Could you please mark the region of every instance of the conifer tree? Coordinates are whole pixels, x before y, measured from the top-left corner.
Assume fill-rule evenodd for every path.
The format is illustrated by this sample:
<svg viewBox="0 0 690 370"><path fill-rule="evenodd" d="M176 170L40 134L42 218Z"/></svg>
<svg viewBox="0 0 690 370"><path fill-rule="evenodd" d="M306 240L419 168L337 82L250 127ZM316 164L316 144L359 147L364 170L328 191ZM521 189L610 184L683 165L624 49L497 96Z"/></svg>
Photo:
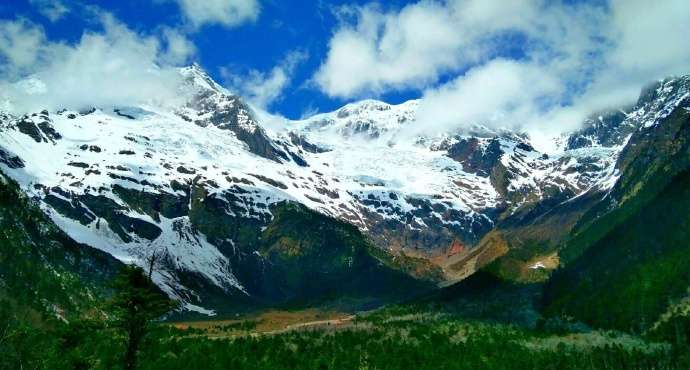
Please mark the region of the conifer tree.
<svg viewBox="0 0 690 370"><path fill-rule="evenodd" d="M150 329L151 323L176 307L176 303L160 291L141 268L133 265L128 265L121 270L113 282L115 293L110 303L113 316L113 326L120 329L124 332L126 343L126 349L123 358L124 369L129 370L136 368L137 356L144 338Z"/></svg>

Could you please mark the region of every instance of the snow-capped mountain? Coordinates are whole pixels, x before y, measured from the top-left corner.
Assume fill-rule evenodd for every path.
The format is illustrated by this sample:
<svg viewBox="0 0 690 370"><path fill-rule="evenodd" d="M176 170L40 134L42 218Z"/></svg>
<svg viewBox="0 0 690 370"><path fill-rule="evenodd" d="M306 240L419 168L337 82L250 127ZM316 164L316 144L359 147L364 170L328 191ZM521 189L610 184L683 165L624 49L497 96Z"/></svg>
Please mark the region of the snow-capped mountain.
<svg viewBox="0 0 690 370"><path fill-rule="evenodd" d="M405 270L419 278L439 280L462 278L490 260L490 255L481 260L485 236L516 219L535 219L559 205L586 195L603 197L620 176L618 159L633 132L652 126L689 95L688 78L667 80L644 92L634 108L593 116L580 131L562 139L564 150L548 155L535 150L526 134L476 127L466 131L443 133L436 137L409 137L404 130L414 124L418 101L395 105L369 100L347 105L335 112L317 115L305 120L284 123L279 129L267 129L250 106L217 84L197 66L180 69L183 80L179 90L189 97L183 106L146 105L37 112L18 116L5 112L0 115L0 168L37 201L54 222L76 241L98 248L124 261L145 265L154 254L159 258L153 279L168 293L185 301L188 309L210 314L208 292L214 290L220 295L270 301L273 270L278 266L272 249L261 246L275 226L277 209L286 202L302 205L318 214L354 224L376 247L398 260L412 258L416 267ZM292 256L294 244L282 238L275 242L284 256ZM351 256L342 260L344 270L352 266ZM325 232L305 229L305 234ZM286 287L279 293L289 297Z"/></svg>

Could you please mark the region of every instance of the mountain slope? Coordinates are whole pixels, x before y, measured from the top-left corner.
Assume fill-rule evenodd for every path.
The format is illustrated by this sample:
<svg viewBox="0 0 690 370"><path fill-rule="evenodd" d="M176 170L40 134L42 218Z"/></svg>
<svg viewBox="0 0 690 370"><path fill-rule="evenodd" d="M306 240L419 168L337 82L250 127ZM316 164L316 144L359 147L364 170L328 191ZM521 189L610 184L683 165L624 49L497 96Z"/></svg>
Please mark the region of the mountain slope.
<svg viewBox="0 0 690 370"><path fill-rule="evenodd" d="M111 256L88 246L77 243L56 227L43 213L39 208L25 197L15 183L8 179L0 171L0 298L20 307L20 310L32 309L54 317L66 317L94 307L95 300L108 289L107 284L122 264Z"/></svg>
<svg viewBox="0 0 690 370"><path fill-rule="evenodd" d="M687 273L690 269L690 218L687 214L690 196L690 174L686 172L679 176L660 194L646 203L645 207L620 223L603 237L593 244L580 256L554 275L547 285L548 312L569 315L597 326L638 331L649 328L673 302L687 295L690 284L690 278Z"/></svg>
<svg viewBox="0 0 690 370"><path fill-rule="evenodd" d="M690 202L690 139L690 95L681 94L668 109L648 120L632 136L618 163L622 173L621 178L604 201L585 215L561 254L566 266L554 275L546 287L547 312L554 314L566 314L596 325L629 330L648 330L670 306L687 295L690 284L690 243L690 217L687 212ZM690 85L687 78L663 83L658 91L685 89Z"/></svg>
<svg viewBox="0 0 690 370"><path fill-rule="evenodd" d="M212 81L198 66L181 69L183 105L152 104L133 107L89 107L80 111L39 112L23 115L4 113L0 117L0 168L18 182L24 192L38 201L46 214L73 239L111 254L120 260L142 264L153 255L159 256L153 279L165 292L185 302L187 309L209 314L224 307L284 303L291 300L318 299L339 294L336 281L346 280L363 289L362 296L372 296L363 280L375 281L376 273L391 291L396 284L418 286L392 270L402 270L425 282L458 281L502 255L521 273L546 258L552 259L564 237L608 193L625 167L619 165L630 132L644 124L645 117L665 110L667 100L686 91L646 92L630 113L616 113L588 121L588 128L561 139L563 151L546 155L538 151L522 133L476 126L432 136L410 135L419 102L413 101L396 106L368 100L298 122L273 122ZM267 245L267 240L295 240L294 225L282 219L293 204L304 208L287 215L313 220L301 226L308 253L293 260L276 251L295 246ZM350 223L346 239L326 239L314 224L343 230ZM307 272L319 272L332 286L315 289ZM353 258L364 263L331 270L341 258ZM353 251L344 247L353 237L359 246ZM312 251L320 242L323 253ZM291 276L301 268L306 275ZM328 280L331 273L341 278Z"/></svg>
<svg viewBox="0 0 690 370"><path fill-rule="evenodd" d="M497 225L503 240L508 244L510 251L493 266L495 272L504 277L526 281L543 280L548 276L545 272L557 266L559 258L565 262L573 259L617 225L619 219L623 219L662 190L674 176L687 165L686 141L683 122L690 90L690 76L663 80L645 89L635 105L629 108L629 114L618 110L596 115L585 123L590 125L570 135L566 145L580 148L571 150L596 149L604 145L613 145L619 149L613 158L615 162L608 170L615 174L607 185L600 188L594 187L579 195L559 202L539 201L533 209L527 208Z"/></svg>

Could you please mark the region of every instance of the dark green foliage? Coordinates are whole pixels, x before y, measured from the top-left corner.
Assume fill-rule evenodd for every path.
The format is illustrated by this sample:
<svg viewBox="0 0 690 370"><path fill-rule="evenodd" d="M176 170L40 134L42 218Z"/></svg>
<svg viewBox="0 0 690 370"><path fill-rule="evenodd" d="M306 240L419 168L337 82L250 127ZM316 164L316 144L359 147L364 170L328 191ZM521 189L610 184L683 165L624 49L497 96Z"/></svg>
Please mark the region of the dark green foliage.
<svg viewBox="0 0 690 370"><path fill-rule="evenodd" d="M541 296L541 285L518 283L501 278L489 271L481 270L464 280L451 286L434 291L407 303L408 305L421 311L444 312L459 315L465 318L479 319L494 322L509 323L534 328L540 318L539 307Z"/></svg>
<svg viewBox="0 0 690 370"><path fill-rule="evenodd" d="M237 331L247 333L255 330L260 322L259 320L246 320L244 321L240 321L235 323L220 325L214 325L213 329L225 332L230 333Z"/></svg>
<svg viewBox="0 0 690 370"><path fill-rule="evenodd" d="M215 196L205 195L203 187L194 187L192 194L190 220L196 229L218 244L221 251L231 259L234 275L241 281L249 294L223 292L212 286L199 285L203 280L189 272L180 272L178 277L182 283L194 288L204 300L204 307L212 308L222 315L262 308L298 308L316 305L326 305L342 310L361 310L399 300L433 287L431 282L410 277L406 272L416 269L422 261L409 258L398 258L378 249L353 225L321 214L296 203L284 202L271 206L272 218L265 220L266 224L256 219L235 218L227 215L225 209L230 205ZM228 238L235 240L233 244L226 243ZM236 213L245 212L241 210L232 211Z"/></svg>
<svg viewBox="0 0 690 370"><path fill-rule="evenodd" d="M0 299L0 369L5 370L10 370L22 368L45 368L45 364L50 360L44 354L35 351L35 348L40 348L46 346L53 346L57 343L53 337L46 337L43 333L36 330L37 325L42 325L42 318L39 312L30 309L25 306L20 305L8 299Z"/></svg>
<svg viewBox="0 0 690 370"><path fill-rule="evenodd" d="M562 270L556 272L545 288L548 313L569 315L597 326L640 332L655 322L673 300L684 296L690 283L690 187L690 171L676 177L659 195L628 217L616 223L610 232L594 243L579 257Z"/></svg>
<svg viewBox="0 0 690 370"><path fill-rule="evenodd" d="M126 345L126 350L123 360L125 369L132 369L136 368L137 357L140 346L149 329L151 322L175 308L175 304L163 293L154 284L146 275L142 269L133 265L124 266L113 282L114 293L109 306L112 317L112 326L123 331L125 335Z"/></svg>
<svg viewBox="0 0 690 370"><path fill-rule="evenodd" d="M662 320L653 328L648 332L648 336L653 339L667 341L675 344L676 347L686 349L690 354L690 314L685 307L680 306L670 311L670 315Z"/></svg>
<svg viewBox="0 0 690 370"><path fill-rule="evenodd" d="M0 172L0 296L7 295L18 304L27 306L39 311L51 311L50 315L59 314L65 316L91 304L95 293L104 289L104 282L108 281L120 264L113 257L84 245L78 244L66 235L50 222L40 209L23 196L17 185L9 181Z"/></svg>
<svg viewBox="0 0 690 370"><path fill-rule="evenodd" d="M113 321L73 319L66 323L8 300L0 302L0 368L79 369L109 369L122 367L122 353L137 354L138 369L202 368L207 369L473 369L482 368L510 369L651 368L687 368L689 364L683 341L674 339L668 334L687 331L686 321L673 319L667 322L679 324L659 327L656 338L678 344L673 347L629 347L617 343L584 347L571 346L565 338L560 345L547 344L551 334L498 324L483 324L448 315L450 313L490 319L502 311L521 310L523 297L529 303L534 293L530 286L507 284L483 272L464 283L427 297L424 302L385 310L356 319L358 328L288 332L283 334L215 340L205 338L196 332L182 332L150 322L170 308L167 300L138 268L127 267L113 285L117 293L112 299ZM369 244L352 226L329 219L317 218L299 206L285 205L277 213L272 226L264 231L261 249L273 264L287 268L297 262L309 268L303 271L280 273L293 274L284 286L315 289L322 294L389 294L384 290L393 287L410 289L399 276L383 262L370 254ZM52 245L49 240L37 239L41 244L17 244L34 252L13 257L33 262L14 271L4 264L2 271L30 277L35 291L27 301L44 302L41 297L79 297L76 283L92 281L87 268L65 276L74 276L75 284L65 285L54 281L50 270L40 266L57 266L62 271L73 265L53 262L43 265L40 261L62 261L54 258L45 259L38 245ZM13 300L23 296L19 279L9 279ZM257 322L250 322L228 329L233 333L252 330ZM310 286L308 279L321 279L329 284L327 288ZM43 215L25 204L22 209L37 216ZM14 216L23 214L2 202L3 210L11 209ZM70 248L59 248L51 253L58 256ZM91 299L82 308L97 307ZM305 227L319 232L304 233ZM132 347L132 336L138 338ZM373 284L382 281L388 285ZM471 305L475 300L483 303Z"/></svg>
<svg viewBox="0 0 690 370"><path fill-rule="evenodd" d="M619 344L579 347L571 346L567 339L556 340L562 344L549 344L542 333L521 330L510 326L478 324L447 316L424 318L425 312L407 312L407 314L420 315L421 319L403 319L383 313L364 318L360 324L363 329L298 331L283 334L253 337L242 337L232 340L211 340L198 337L168 337L171 333L159 333L161 340L155 342L141 358L142 369L187 368L220 369L460 369L562 369L683 368L687 363L680 353L673 353L662 348L631 346Z"/></svg>
<svg viewBox="0 0 690 370"><path fill-rule="evenodd" d="M584 216L562 253L568 265L554 274L543 290L546 313L556 318L541 319L534 303L543 295L539 285L510 283L499 278L497 266L490 266L457 285L433 293L411 303L356 318L352 326L253 336L247 335L258 326L255 320L228 325L222 329L228 338L208 339L201 330L181 332L152 322L173 307L138 267L126 267L115 281L110 316L94 315L89 320L68 315L68 323L57 319L57 315L88 310L101 311L93 298L114 268L108 258L67 238L21 195L15 184L0 182L0 369L29 368L66 369L105 369L121 367L151 369L201 368L208 369L543 369L690 368L690 317L680 301L686 295L690 280L690 176L688 169L690 121L687 113L680 108L660 127L634 136L620 163L622 178L605 201ZM296 204L282 203L270 209L274 217L265 224L218 217L226 203L208 196L198 189L186 189L193 205L190 215L194 227L219 241L232 234L239 251L223 250L240 262L234 272L248 282L256 304L301 306L353 302L359 307L395 301L431 287L402 273L425 271L432 281L435 273L411 258L395 258L374 247L354 226L323 216ZM179 199L155 199L141 193L121 190L118 194L152 216L180 211ZM591 333L587 327L570 325L570 320L638 333L665 344L653 344L636 337L615 338L618 334ZM525 261L543 246L528 245L511 256ZM104 200L95 196L84 200L98 216ZM573 335L603 342L574 345ZM148 237L155 237L156 229L144 230Z"/></svg>
<svg viewBox="0 0 690 370"><path fill-rule="evenodd" d="M621 155L618 164L622 174L616 185L604 199L581 219L572 237L560 254L565 267L555 273L545 287L546 314L574 318L596 326L639 332L649 329L673 302L685 296L690 285L690 173L690 116L685 102L675 109L658 124L635 132Z"/></svg>
<svg viewBox="0 0 690 370"><path fill-rule="evenodd" d="M23 195L16 184L6 179L0 172L0 369L34 368L38 369L85 368L75 365L69 363L69 351L61 350L60 335L53 333L66 325L57 317L73 320L79 313L99 317L101 313L97 303L97 296L107 291L106 283L121 264L106 254L75 242L62 232L45 216L41 210Z"/></svg>
<svg viewBox="0 0 690 370"><path fill-rule="evenodd" d="M446 369L613 369L633 368L684 369L690 364L687 352L680 348L621 338L614 334L599 333L578 341L566 335L561 336L499 324L485 324L466 320L456 316L417 310L407 305L380 311L358 318L350 329L324 328L315 330L295 331L280 334L211 339L204 337L204 331L182 331L162 326L153 326L142 344L138 359L138 368L143 369ZM9 355L2 360L13 359L15 367L0 363L0 368L34 368L57 369L111 369L120 367L119 359L124 346L119 331L113 331L96 322L61 324L53 330L15 328L12 346L5 346L4 337L0 337L0 354ZM601 338L609 341L602 344L588 343L587 338Z"/></svg>
<svg viewBox="0 0 690 370"><path fill-rule="evenodd" d="M274 218L261 235L259 251L267 260L271 267L266 272L267 277L263 288L268 294L284 302L306 302L320 300L339 300L355 299L373 302L385 302L414 294L431 287L431 285L414 279L374 257L371 244L355 226L319 214L300 205L292 203L283 203L272 209Z"/></svg>
<svg viewBox="0 0 690 370"><path fill-rule="evenodd" d="M623 222L642 210L681 173L690 168L690 115L684 106L679 106L664 120L650 129L636 132L631 138L621 154L617 165L622 173L618 182L606 197L582 217L573 231L573 236L560 253L561 259L566 262L572 261Z"/></svg>

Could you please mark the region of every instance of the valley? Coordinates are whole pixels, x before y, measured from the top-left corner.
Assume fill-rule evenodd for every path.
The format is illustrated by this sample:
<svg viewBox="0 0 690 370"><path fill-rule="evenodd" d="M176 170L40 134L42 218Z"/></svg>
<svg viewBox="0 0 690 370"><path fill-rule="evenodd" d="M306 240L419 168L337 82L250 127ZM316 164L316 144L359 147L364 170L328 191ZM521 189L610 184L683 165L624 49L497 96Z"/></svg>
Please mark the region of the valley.
<svg viewBox="0 0 690 370"><path fill-rule="evenodd" d="M214 370L420 370L491 369L690 370L690 47L690 1L686 0L330 0L308 1L234 0L0 0L0 370Z"/></svg>
<svg viewBox="0 0 690 370"><path fill-rule="evenodd" d="M20 117L3 115L0 140L4 158L0 166L71 238L117 257L144 266L147 258L159 257L153 278L166 293L185 302L188 311L209 314L233 310L231 301L258 306L281 304L322 295L305 292L307 281L285 277L308 266L322 279L328 274L348 273L348 269L398 269L427 285L456 283L504 255L505 269L520 269L520 275L530 275L530 270L552 270L556 264L530 269L537 259L555 254L579 220L609 192L621 175L621 158L630 136L665 119L690 91L687 77L659 82L654 93L643 95L627 115L599 116L584 124L585 129L556 139L561 151L549 154L537 151L526 134L475 126L464 131L425 136L407 134L414 125L416 101L395 106L368 100L302 121L277 123L256 113L238 97L230 94L196 65L178 70L190 99L182 106L95 108L80 111L37 112ZM334 228L338 247L324 255L318 250L320 227ZM293 232L304 227L315 231L298 235ZM354 238L361 247L347 251ZM274 284L280 281L290 282L288 287ZM393 276L396 272L370 272Z"/></svg>
<svg viewBox="0 0 690 370"><path fill-rule="evenodd" d="M118 273L128 264L153 281L151 295L165 297L174 308L150 323L146 348L138 355L142 369L198 365L207 368L406 368L415 363L421 368L687 368L690 334L688 322L688 170L690 163L690 76L664 79L644 90L632 107L593 115L576 131L553 139L558 151L545 153L535 147L526 133L477 126L433 136L407 136L416 116L417 101L394 105L367 100L301 121L275 121L232 95L196 65L178 70L190 99L182 106L96 107L81 111L43 111L17 116L4 112L0 117L0 218L3 244L0 253L0 295L7 332L4 353L40 367L114 367L124 337L112 320L122 311L112 311ZM46 356L26 356L27 347L45 346Z"/></svg>

